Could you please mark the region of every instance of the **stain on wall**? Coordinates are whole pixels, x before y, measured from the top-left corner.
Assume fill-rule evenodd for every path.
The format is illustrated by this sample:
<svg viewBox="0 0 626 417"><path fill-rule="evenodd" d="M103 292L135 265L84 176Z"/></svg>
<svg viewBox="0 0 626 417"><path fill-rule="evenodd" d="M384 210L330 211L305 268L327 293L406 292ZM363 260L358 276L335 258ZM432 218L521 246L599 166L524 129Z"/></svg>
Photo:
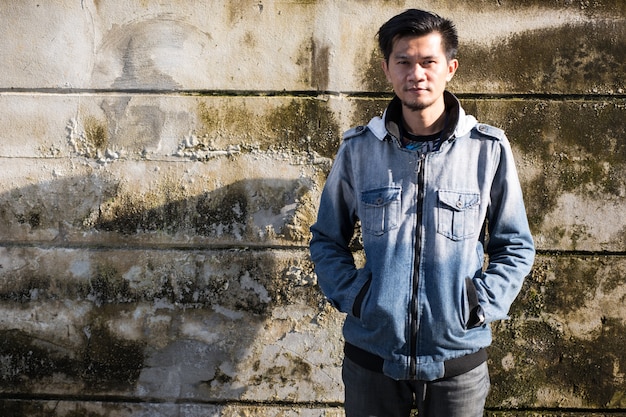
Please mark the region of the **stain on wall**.
<svg viewBox="0 0 626 417"><path fill-rule="evenodd" d="M177 80L181 69L200 59L210 59L209 44L211 40L211 35L202 31L181 19L164 16L121 25L115 25L109 32L105 34L97 55L99 59L94 65L93 82L107 86L112 89L130 90L143 89L156 89L160 90L177 89L182 87L181 80Z"/></svg>
<svg viewBox="0 0 626 417"><path fill-rule="evenodd" d="M624 313L614 308L626 300L626 277L619 266L624 260L608 256L541 256L527 280L512 314L516 319L495 325L496 341L489 352L494 372L493 378L499 382L492 389L491 403L515 407L521 404L540 403L553 407L572 408L621 408L625 388L623 375L626 368L626 356L622 347L625 341Z"/></svg>
<svg viewBox="0 0 626 417"><path fill-rule="evenodd" d="M278 147L298 151L305 152L310 154L314 152L325 157L333 157L338 149L340 133L340 129L333 113L322 100L292 100L290 103L274 111L272 115L268 116L267 121L275 133L275 142Z"/></svg>
<svg viewBox="0 0 626 417"><path fill-rule="evenodd" d="M109 143L109 129L107 123L99 120L93 116L86 116L81 130L79 130L77 119L71 119L67 126L67 134L68 142L72 147L74 152L78 155L96 159L104 157Z"/></svg>
<svg viewBox="0 0 626 417"><path fill-rule="evenodd" d="M330 53L330 46L323 45L322 41L311 38L300 49L300 55L295 64L302 68L302 81L316 90L323 92L327 90L329 85Z"/></svg>
<svg viewBox="0 0 626 417"><path fill-rule="evenodd" d="M384 74L382 68L382 64L384 57L377 44L376 47L372 49L367 64L363 69L362 82L366 87L368 91L388 91L391 95L392 89Z"/></svg>
<svg viewBox="0 0 626 417"><path fill-rule="evenodd" d="M598 100L584 99L565 100L556 97L543 100L508 100L500 99L462 100L466 110L480 119L505 129L517 155L517 162L525 193L527 213L534 233L541 247L549 247L570 250L593 247L598 249L620 251L624 244L624 226L619 222L608 224L602 220L623 203L626 196L626 187L621 179L624 173L624 142L620 139L626 133L621 119L625 109L623 100L604 98ZM575 206L575 212L568 211Z"/></svg>
<svg viewBox="0 0 626 417"><path fill-rule="evenodd" d="M623 94L626 90L625 80L619 75L626 71L624 54L626 34L626 26L623 21L607 19L602 21L568 24L554 28L535 30L524 33L517 33L492 45L486 46L478 44L461 44L459 51L460 66L454 84L480 92L498 91L513 93L552 93L569 94L582 93Z"/></svg>
<svg viewBox="0 0 626 417"><path fill-rule="evenodd" d="M118 195L101 205L97 219L91 219L96 230L121 233L125 235L156 232L174 235L181 233L223 239L228 238L234 241L253 240L269 236L303 241L308 238L307 225L312 215L312 203L309 198L310 184L305 180L262 179L264 180L244 180L221 188L213 192L181 198L177 194L174 189L167 189L162 193L135 195L126 194Z"/></svg>
<svg viewBox="0 0 626 417"><path fill-rule="evenodd" d="M143 365L144 349L143 344L121 339L111 332L101 323L95 322L84 327L85 341L81 349L56 345L45 339L16 329L2 332L2 342L0 342L0 356L2 360L2 379L0 379L0 386L5 392L18 390L23 393L27 393L41 381L53 381L57 377L82 380L84 392L111 392L122 391L135 384Z"/></svg>

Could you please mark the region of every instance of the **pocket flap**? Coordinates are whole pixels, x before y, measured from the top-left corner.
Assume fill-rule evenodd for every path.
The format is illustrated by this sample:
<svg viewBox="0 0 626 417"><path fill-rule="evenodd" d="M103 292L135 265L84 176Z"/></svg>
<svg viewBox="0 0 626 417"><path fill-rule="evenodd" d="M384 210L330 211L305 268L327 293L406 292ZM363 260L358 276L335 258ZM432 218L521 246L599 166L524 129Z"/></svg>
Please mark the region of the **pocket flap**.
<svg viewBox="0 0 626 417"><path fill-rule="evenodd" d="M478 193L439 190L438 195L439 201L443 204L456 211L461 211L466 210L475 206L480 203L480 197Z"/></svg>
<svg viewBox="0 0 626 417"><path fill-rule="evenodd" d="M386 187L382 188L364 191L361 195L361 200L364 204L377 207L384 206L398 199L400 194L401 188L399 187Z"/></svg>

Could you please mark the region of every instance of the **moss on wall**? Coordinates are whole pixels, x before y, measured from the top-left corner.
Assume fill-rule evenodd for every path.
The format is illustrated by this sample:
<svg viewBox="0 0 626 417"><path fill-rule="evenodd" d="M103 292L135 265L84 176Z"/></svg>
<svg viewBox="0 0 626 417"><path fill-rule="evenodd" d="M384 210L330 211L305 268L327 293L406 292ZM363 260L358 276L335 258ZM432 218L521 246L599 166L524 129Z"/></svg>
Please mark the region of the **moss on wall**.
<svg viewBox="0 0 626 417"><path fill-rule="evenodd" d="M621 398L626 389L623 377L626 367L626 327L621 312L606 304L605 297L617 290L621 295L626 284L626 276L621 263L615 264L613 257L582 257L561 255L556 257L540 256L511 311L512 320L493 324L495 341L489 351L492 368L492 392L489 399L490 406L529 408L540 404L550 407L605 409L615 409L623 406Z"/></svg>
<svg viewBox="0 0 626 417"><path fill-rule="evenodd" d="M297 302L317 307L322 295L311 287L315 282L310 261L301 257L301 250L280 254L270 250L260 251L227 249L222 251L199 251L191 252L163 251L157 249L151 252L132 250L125 252L96 250L92 252L55 250L14 250L4 256L22 256L34 259L15 270L3 271L0 277L4 283L0 298L7 306L52 303L61 298L75 302L85 303L90 307L108 311L117 306L121 309L129 308L138 303L165 303L191 309L219 306L234 311L252 311L262 316L275 307ZM73 268L74 263L82 263L84 270L76 277L67 272Z"/></svg>
<svg viewBox="0 0 626 417"><path fill-rule="evenodd" d="M274 142L279 149L286 149L298 152L315 152L323 156L330 157L334 156L338 148L341 132L335 115L328 106L327 102L317 99L306 99L304 100L293 100L288 104L275 110L267 118L268 127L274 132Z"/></svg>
<svg viewBox="0 0 626 417"><path fill-rule="evenodd" d="M99 305L103 304L120 303L126 303L133 300L134 296L131 293L128 282L121 275L117 270L115 266L109 263L101 263L95 266L94 276L90 278L90 290L86 297Z"/></svg>
<svg viewBox="0 0 626 417"><path fill-rule="evenodd" d="M540 29L516 34L493 45L462 44L459 53L460 66L453 84L481 92L493 91L494 87L497 91L533 93L615 93L624 92L626 85L622 75L626 70L626 25L620 21L607 20L564 25L556 28Z"/></svg>
<svg viewBox="0 0 626 417"><path fill-rule="evenodd" d="M391 96L387 99L380 99L376 98L372 99L363 99L356 101L352 117L353 122L350 124L353 126L366 125L372 117L381 116L389 103Z"/></svg>
<svg viewBox="0 0 626 417"><path fill-rule="evenodd" d="M81 370L80 378L85 384L86 390L94 392L123 391L135 385L144 366L144 355L145 341L139 340L131 340L121 337L110 330L107 324L108 319L119 315L119 307L105 307L100 309L92 310L91 320L84 330L86 339L82 357L77 359Z"/></svg>
<svg viewBox="0 0 626 417"><path fill-rule="evenodd" d="M71 122L68 128L68 138L76 153L87 158L99 158L103 156L109 144L109 138L108 123L90 115L84 117L82 128L77 122Z"/></svg>
<svg viewBox="0 0 626 417"><path fill-rule="evenodd" d="M323 92L327 90L329 84L330 56L331 51L329 46L324 44L312 37L303 44L300 48L300 53L298 58L295 62L298 68L301 68L301 81L318 91Z"/></svg>
<svg viewBox="0 0 626 417"><path fill-rule="evenodd" d="M226 238L240 241L249 239L254 240L277 237L301 242L308 239L308 223L313 215L313 203L310 196L311 188L308 180L291 180L276 178L256 180L252 179L238 181L210 192L185 196L185 192L178 185L164 186L162 190L142 194L124 193L111 199L101 207L97 219L89 221L96 230L117 232L126 235L134 235L152 232L157 232L173 235L185 233L212 238Z"/></svg>
<svg viewBox="0 0 626 417"><path fill-rule="evenodd" d="M532 407L540 404L544 406L575 408L582 407L596 409L620 407L619 401L615 402L615 398L626 389L618 376L623 373L626 362L626 354L623 349L625 338L626 326L619 320L604 318L600 327L596 329L585 339L566 335L558 324L547 321L514 321L496 326L496 341L489 351L492 373L492 389L489 399L489 406L512 407Z"/></svg>
<svg viewBox="0 0 626 417"><path fill-rule="evenodd" d="M461 35L459 53L460 66L450 88L473 93L559 93L563 94L582 93L594 93L623 94L626 89L626 84L622 75L626 70L626 26L620 19L608 18L604 20L585 21L575 24L564 24L556 27L518 32L489 44L482 44L469 41ZM498 2L498 8L524 9L530 6L546 8L546 13L557 13L567 9L584 10L591 14L600 13L610 16L618 16L624 13L624 3L619 1L596 2L592 5L584 5L580 2L552 3L539 0L522 3L514 2ZM376 47L371 50L368 64L363 66L361 61L355 64L355 68L361 68L361 79L367 91L377 92L390 91L381 67L382 55ZM472 2L472 10L491 11L494 2ZM452 8L461 6L456 1Z"/></svg>
<svg viewBox="0 0 626 417"><path fill-rule="evenodd" d="M196 146L201 149L214 149L217 142L222 142L230 136L235 140L230 142L239 144L244 152L254 150L274 150L311 153L315 152L323 156L332 157L336 151L341 133L337 117L323 97L317 98L302 97L289 100L285 103L272 108L263 102L263 108L270 108L266 114L260 115L247 107L255 104L241 101L242 105L236 107L227 105L214 107L208 106L206 102L199 102L197 111L200 123L197 134L198 142ZM273 99L268 98L268 103Z"/></svg>
<svg viewBox="0 0 626 417"><path fill-rule="evenodd" d="M533 231L542 230L543 234L558 242L566 232L573 248L578 238L575 230L546 229L543 225L544 218L553 211L558 200L566 193L578 196L582 199L592 198L618 202L622 200L626 192L623 179L626 174L626 143L621 138L626 137L626 127L623 122L626 111L626 102L617 98L612 100L593 101L583 100L462 100L467 112L475 114L479 120L504 128L514 148L519 149L521 157L517 160L520 173L525 179L524 188L527 211ZM617 247L621 237L617 234L611 238ZM529 175L526 171L528 167L535 174Z"/></svg>
<svg viewBox="0 0 626 417"><path fill-rule="evenodd" d="M387 81L382 68L382 62L384 58L382 53L377 46L370 53L369 59L366 66L358 65L355 67L362 68L362 77L361 75L362 82L366 87L368 91L392 91L391 85Z"/></svg>
<svg viewBox="0 0 626 417"><path fill-rule="evenodd" d="M499 0L495 2L491 0L449 0L438 3L438 7L445 7L453 10L457 9L464 10L468 9L480 11L493 10L495 9L503 13L510 11L531 9L536 7L541 9L548 13L566 10L582 11L592 15L599 13L616 14L622 14L626 12L626 5L620 0L603 0L591 1L581 0L577 1L569 0L565 1L559 0Z"/></svg>
<svg viewBox="0 0 626 417"><path fill-rule="evenodd" d="M116 391L126 389L135 383L143 366L143 342L125 340L112 333L106 326L107 312L102 310L94 312L92 321L85 328L85 336L83 348L78 351L72 351L29 333L19 330L5 330L0 332L0 345L1 371L0 388L10 392L18 390L24 394L41 384L52 383L56 378L80 380L83 384L85 392Z"/></svg>

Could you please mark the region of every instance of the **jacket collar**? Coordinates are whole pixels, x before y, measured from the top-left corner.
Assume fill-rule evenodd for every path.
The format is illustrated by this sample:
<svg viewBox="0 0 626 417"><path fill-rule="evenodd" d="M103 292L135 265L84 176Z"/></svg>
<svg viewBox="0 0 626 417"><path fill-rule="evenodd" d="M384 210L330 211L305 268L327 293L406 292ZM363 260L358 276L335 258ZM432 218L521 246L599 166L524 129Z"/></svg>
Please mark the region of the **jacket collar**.
<svg viewBox="0 0 626 417"><path fill-rule="evenodd" d="M444 90L444 99L449 121L443 135L448 140L452 140L457 137L467 134L477 123L476 119L470 115L466 115L457 98L450 92ZM401 103L398 97L394 96L384 113L382 117L375 117L371 119L367 126L372 133L380 140L385 140L388 135L399 138L399 129L398 124L400 120L401 110Z"/></svg>

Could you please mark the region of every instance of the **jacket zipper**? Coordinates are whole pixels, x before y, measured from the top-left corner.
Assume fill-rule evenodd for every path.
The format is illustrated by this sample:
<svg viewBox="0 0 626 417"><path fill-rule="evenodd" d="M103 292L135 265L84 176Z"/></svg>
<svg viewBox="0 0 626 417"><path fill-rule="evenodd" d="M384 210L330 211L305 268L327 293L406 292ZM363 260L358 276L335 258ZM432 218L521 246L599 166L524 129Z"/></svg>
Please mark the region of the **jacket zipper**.
<svg viewBox="0 0 626 417"><path fill-rule="evenodd" d="M421 254L422 221L423 211L424 189L424 167L426 155L422 154L418 161L417 183L418 191L416 204L417 208L416 230L415 237L415 254L412 279L412 291L410 311L410 379L415 379L417 372L416 358L417 356L418 320L419 305L418 301L419 271L419 266Z"/></svg>

